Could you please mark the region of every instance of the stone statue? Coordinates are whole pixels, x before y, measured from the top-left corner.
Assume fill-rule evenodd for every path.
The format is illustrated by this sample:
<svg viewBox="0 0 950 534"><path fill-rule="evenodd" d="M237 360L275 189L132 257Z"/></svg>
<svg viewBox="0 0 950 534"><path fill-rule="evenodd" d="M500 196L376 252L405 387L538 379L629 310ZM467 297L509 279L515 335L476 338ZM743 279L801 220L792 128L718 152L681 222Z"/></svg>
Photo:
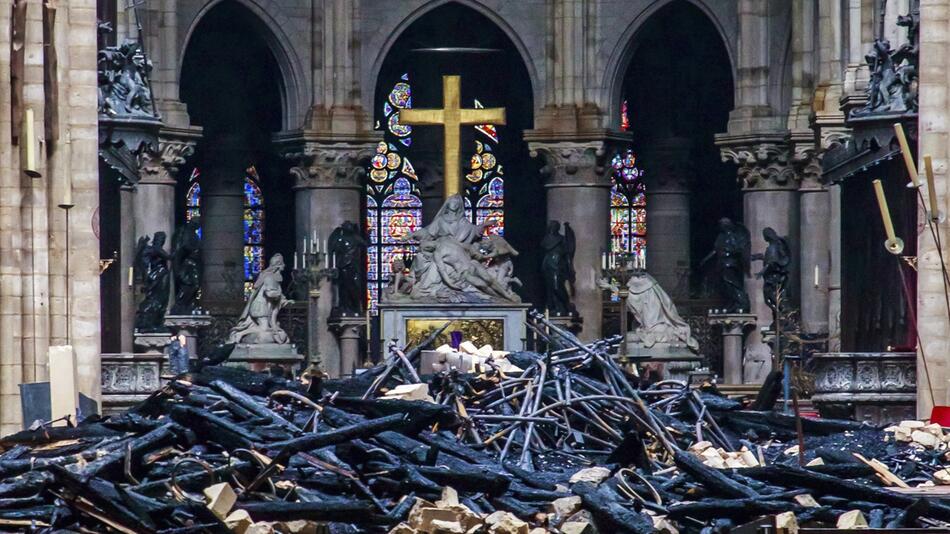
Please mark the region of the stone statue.
<svg viewBox="0 0 950 534"><path fill-rule="evenodd" d="M749 270L751 239L748 229L740 223L736 223L727 218L723 218L719 222L720 232L716 239L713 251L703 259L703 264L714 256L718 270L720 295L726 301L726 309L731 313L750 313L750 300L745 288L744 279Z"/></svg>
<svg viewBox="0 0 950 534"><path fill-rule="evenodd" d="M517 252L500 236L480 239L487 223L475 225L466 218L464 203L460 195L453 195L447 199L431 223L409 235L407 239L419 242L418 250L413 260L410 271L411 288L407 294L393 289L383 293L384 298L394 301L404 301L444 303L520 302L520 298L510 287L519 281L511 276L511 269L505 265Z"/></svg>
<svg viewBox="0 0 950 534"><path fill-rule="evenodd" d="M907 28L908 42L893 50L890 41L879 34L873 43L871 51L865 56L870 72L870 77L866 91L867 101L864 107L852 110L850 116L859 117L882 113L916 113L918 109L918 73L920 16L918 10L914 10L910 14L898 17L897 26ZM883 28L878 31L883 34Z"/></svg>
<svg viewBox="0 0 950 534"><path fill-rule="evenodd" d="M258 276L254 283L253 290L239 318L237 325L230 330L228 343L285 344L290 340L287 334L279 325L277 319L280 309L292 302L285 298L281 288L282 278L282 272L285 266L282 255L278 253L271 257L268 265Z"/></svg>
<svg viewBox="0 0 950 534"><path fill-rule="evenodd" d="M339 311L343 313L358 314L362 312L365 301L365 295L363 286L364 270L363 254L369 244L362 235L357 225L350 221L345 221L342 225L333 230L328 239L328 252L333 255L334 264L338 271L337 284L339 300L338 305Z"/></svg>
<svg viewBox="0 0 950 534"><path fill-rule="evenodd" d="M631 342L646 348L651 348L659 344L684 346L694 353L698 353L699 347L698 341L692 336L690 327L678 312L671 298L653 277L644 270L635 270L627 284L629 294L627 300L627 309L633 316L637 324L627 337ZM607 285L607 281L601 281L601 286L617 292L616 286Z"/></svg>
<svg viewBox="0 0 950 534"><path fill-rule="evenodd" d="M752 260L762 260L763 268L755 277L763 279L763 294L766 304L777 314L785 308L786 291L789 275L789 266L791 262L791 251L786 238L780 237L772 227L766 227L763 231L763 236L767 243L767 248L763 254L756 254L752 256Z"/></svg>
<svg viewBox="0 0 950 534"><path fill-rule="evenodd" d="M169 256L164 247L166 236L165 232L156 232L151 240L146 236L140 237L137 244L135 258L135 263L139 271L143 287L144 298L139 304L136 314L135 323L136 330L141 333L158 332L165 331L164 320L170 297L170 274L168 266Z"/></svg>
<svg viewBox="0 0 950 534"><path fill-rule="evenodd" d="M175 283L175 301L169 312L173 315L190 315L199 309L198 301L202 263L200 243L200 218L194 217L183 226L178 228L173 237L172 267Z"/></svg>
<svg viewBox="0 0 950 534"><path fill-rule="evenodd" d="M140 43L128 41L117 47L107 47L98 52L98 83L99 87L98 106L100 114L112 117L121 116L146 117L154 118L155 114L149 80L152 64L146 57Z"/></svg>
<svg viewBox="0 0 950 534"><path fill-rule="evenodd" d="M569 290L573 288L574 279L573 260L575 248L575 239L573 231L566 222L563 236L560 231L560 222L549 220L546 233L541 242L543 253L541 272L545 293L545 308L550 315L569 315L574 313L575 309L572 303Z"/></svg>

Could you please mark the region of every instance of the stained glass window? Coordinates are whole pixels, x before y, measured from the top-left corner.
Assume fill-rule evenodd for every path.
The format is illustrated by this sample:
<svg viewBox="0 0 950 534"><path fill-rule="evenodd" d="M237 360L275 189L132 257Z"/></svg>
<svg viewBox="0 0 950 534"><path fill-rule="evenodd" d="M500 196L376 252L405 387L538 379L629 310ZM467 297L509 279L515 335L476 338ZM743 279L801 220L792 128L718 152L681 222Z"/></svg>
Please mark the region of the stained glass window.
<svg viewBox="0 0 950 534"><path fill-rule="evenodd" d="M366 186L366 226L369 243L367 251L367 303L371 313L375 314L380 292L387 284L392 274L394 263L412 255L416 248L416 244L406 242L405 238L413 231L421 226L422 216L416 173L405 152L411 145L411 126L399 124L399 111L411 107L411 89L407 75L403 75L393 87L383 104L384 140L379 143L370 164L369 175Z"/></svg>
<svg viewBox="0 0 950 534"><path fill-rule="evenodd" d="M627 100L623 100L621 107L621 131L628 131L630 128L630 124L628 112L628 104Z"/></svg>
<svg viewBox="0 0 950 534"><path fill-rule="evenodd" d="M201 201L201 189L199 181L200 173L198 168L194 168L189 179L189 187L186 194L186 207L185 214L186 222L191 220L196 217L200 217ZM198 236L201 237L201 229L199 226L198 231Z"/></svg>
<svg viewBox="0 0 950 534"><path fill-rule="evenodd" d="M247 171L244 182L244 203L243 219L244 241L244 288L245 296L249 296L252 289L254 280L264 267L264 226L265 222L263 197L259 184L259 179L256 169L252 165Z"/></svg>
<svg viewBox="0 0 950 534"><path fill-rule="evenodd" d="M612 161L612 181L610 214L611 248L612 252L631 252L644 259L646 252L646 210L645 187L643 181L643 171L636 166L636 157L631 149L616 155Z"/></svg>
<svg viewBox="0 0 950 534"><path fill-rule="evenodd" d="M486 221L491 222L485 232L504 236L504 170L496 155L499 138L497 130L494 125L479 125L474 127L477 133L475 144L475 150L470 159L470 168L466 175L465 188L466 211L472 221L478 224ZM475 99L474 108L484 108L479 101Z"/></svg>

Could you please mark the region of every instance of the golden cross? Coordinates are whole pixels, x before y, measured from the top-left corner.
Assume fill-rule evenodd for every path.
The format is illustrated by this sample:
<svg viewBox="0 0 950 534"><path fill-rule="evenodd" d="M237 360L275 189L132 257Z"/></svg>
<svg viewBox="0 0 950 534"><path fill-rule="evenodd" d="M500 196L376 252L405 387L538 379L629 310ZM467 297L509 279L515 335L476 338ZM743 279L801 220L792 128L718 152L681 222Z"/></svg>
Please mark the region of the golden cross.
<svg viewBox="0 0 950 534"><path fill-rule="evenodd" d="M456 75L443 76L443 107L439 109L405 109L400 112L399 122L406 125L441 125L444 129L444 191L445 199L460 192L461 188L460 167L460 127L464 125L476 125L485 124L506 125L505 108L464 109L460 107L460 77Z"/></svg>

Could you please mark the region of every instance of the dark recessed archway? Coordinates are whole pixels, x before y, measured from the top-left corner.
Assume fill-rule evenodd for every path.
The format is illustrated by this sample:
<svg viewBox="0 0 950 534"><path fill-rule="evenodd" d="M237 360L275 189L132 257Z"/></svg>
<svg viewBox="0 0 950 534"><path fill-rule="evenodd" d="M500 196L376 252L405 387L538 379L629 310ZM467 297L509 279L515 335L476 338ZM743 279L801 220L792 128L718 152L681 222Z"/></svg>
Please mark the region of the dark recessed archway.
<svg viewBox="0 0 950 534"><path fill-rule="evenodd" d="M504 168L505 190L505 237L521 253L515 262L516 274L526 283L521 292L525 301L539 301L540 286L535 288L539 261L537 246L543 232L545 214L544 193L536 163L529 157L522 133L533 126L533 95L531 79L521 53L503 29L481 12L461 3L451 2L434 8L417 18L394 41L382 63L375 85L374 112L380 130L386 127L385 102L394 84L407 74L412 88L412 108L433 108L442 106L442 75L461 75L462 106L472 107L476 98L484 107L506 107L507 125L498 127L497 159ZM419 127L412 131L412 146L406 150L419 176L424 217L427 221L441 205L443 140L441 128ZM479 134L472 128L463 128L461 139L463 175Z"/></svg>
<svg viewBox="0 0 950 534"><path fill-rule="evenodd" d="M650 144L664 138L688 139L690 147L687 165L692 175L690 209L691 293L702 293L703 281L699 261L712 247L716 234L716 221L722 217L742 220L741 192L733 168L722 163L714 138L715 134L726 130L734 94L731 64L727 50L715 25L703 11L687 0L677 0L661 8L648 19L633 38L631 58L623 79L622 99L627 102L630 127L635 148L648 156ZM640 158L643 169L649 179L652 166L663 164Z"/></svg>
<svg viewBox="0 0 950 534"><path fill-rule="evenodd" d="M265 258L279 251L289 258L294 248L293 207L292 185L286 166L281 161L272 142L272 135L282 128L287 83L274 52L267 26L252 12L238 2L221 2L208 10L192 30L183 58L180 80L180 98L187 105L191 123L204 128L192 163L199 169L202 195L202 224L206 245L213 248L216 238L213 231L242 232L242 207L234 195L240 195L246 170L253 166L263 195L265 218L263 246ZM231 245L224 248L225 259L218 258L218 250L212 249L215 257L205 260L206 293L201 297L211 302L221 299L220 290L210 290L209 280L216 282L224 275L218 271L235 270L234 277L244 280L238 269L244 263L240 236L228 236L225 240ZM192 167L184 168L179 182L177 219L181 223L185 217L185 196ZM224 210L219 204L225 201L235 205ZM214 210L215 221L205 215L207 210ZM227 300L236 300L230 293Z"/></svg>

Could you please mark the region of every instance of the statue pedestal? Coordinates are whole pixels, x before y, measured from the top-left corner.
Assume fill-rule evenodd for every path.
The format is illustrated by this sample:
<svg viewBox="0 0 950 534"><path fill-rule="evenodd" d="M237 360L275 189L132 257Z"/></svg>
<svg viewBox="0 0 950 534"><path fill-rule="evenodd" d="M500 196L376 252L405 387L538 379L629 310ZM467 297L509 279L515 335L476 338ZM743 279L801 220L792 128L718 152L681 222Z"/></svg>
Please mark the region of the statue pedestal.
<svg viewBox="0 0 950 534"><path fill-rule="evenodd" d="M644 362L641 367L651 368L660 371L663 380L673 380L688 381L690 373L701 368L704 357L691 351L685 344L658 342L649 347L645 346L635 332L628 332L627 337L628 356L638 362Z"/></svg>
<svg viewBox="0 0 950 534"><path fill-rule="evenodd" d="M212 323L212 317L206 313L201 314L185 315L166 315L164 324L185 337L189 358L193 360L197 359L197 347L198 335L201 330L209 327Z"/></svg>
<svg viewBox="0 0 950 534"><path fill-rule="evenodd" d="M349 314L331 316L328 320L328 327L334 333L339 345L339 361L329 361L324 358L321 362L323 369L332 378L350 376L361 366L360 357L360 340L361 332L366 326L366 316Z"/></svg>
<svg viewBox="0 0 950 534"><path fill-rule="evenodd" d="M531 305L519 303L451 304L443 303L381 303L379 307L381 326L381 336L384 343L395 339L397 344L406 346L423 339L434 330L439 328L447 321L453 322L444 334L447 338L450 331L462 331L464 339L471 341L477 345L490 344L495 350L518 351L523 350L523 341L526 337L526 313Z"/></svg>
<svg viewBox="0 0 950 534"><path fill-rule="evenodd" d="M709 325L722 325L723 347L723 383L732 385L745 383L743 370L744 364L744 346L745 338L750 328L756 326L756 314L736 313L717 313L711 310L708 315Z"/></svg>
<svg viewBox="0 0 950 534"><path fill-rule="evenodd" d="M250 369L256 371L264 371L274 365L279 365L289 369L295 367L304 361L304 357L298 353L295 345L290 343L279 344L275 343L264 343L256 344L238 343L227 361L228 365Z"/></svg>
<svg viewBox="0 0 950 534"><path fill-rule="evenodd" d="M135 353L140 354L154 354L163 355L165 347L168 345L171 339L171 332L144 333L134 332L134 339Z"/></svg>

